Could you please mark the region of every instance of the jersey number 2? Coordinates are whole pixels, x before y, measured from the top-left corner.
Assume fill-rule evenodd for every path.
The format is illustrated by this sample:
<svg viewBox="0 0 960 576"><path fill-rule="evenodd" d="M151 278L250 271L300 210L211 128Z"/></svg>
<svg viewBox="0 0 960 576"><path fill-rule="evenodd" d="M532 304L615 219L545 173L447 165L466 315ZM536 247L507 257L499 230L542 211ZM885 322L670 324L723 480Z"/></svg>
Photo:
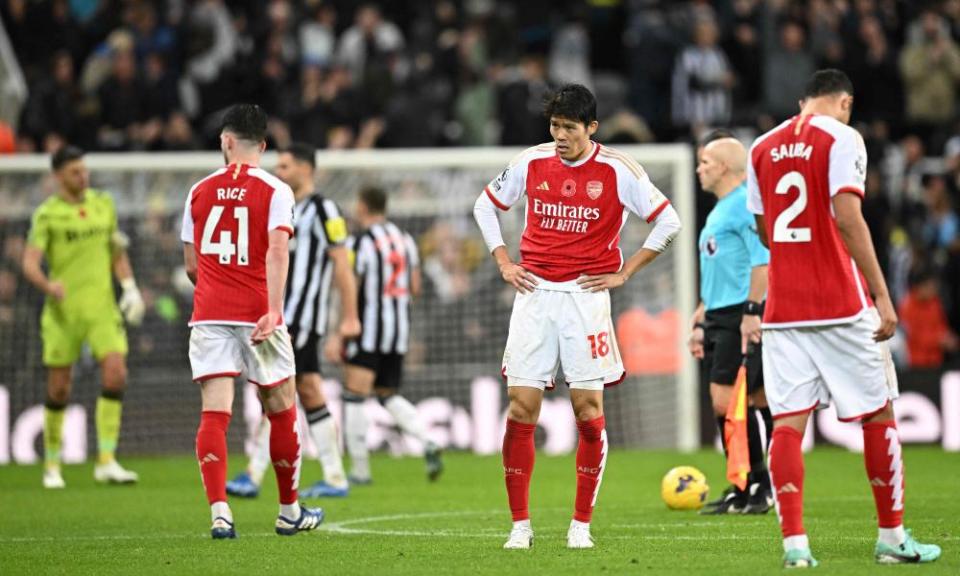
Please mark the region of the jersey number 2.
<svg viewBox="0 0 960 576"><path fill-rule="evenodd" d="M775 193L779 195L787 194L793 188L798 189L798 195L795 201L778 216L774 224L773 241L783 243L803 243L811 241L811 229L807 227L799 227L793 228L789 225L804 211L807 205L807 186L803 175L797 171L791 171L781 177L775 188Z"/></svg>
<svg viewBox="0 0 960 576"><path fill-rule="evenodd" d="M389 254L387 259L391 266L392 272L384 289L385 296L397 298L407 295L407 289L399 285L399 281L406 269L406 260L402 254L396 250L392 250Z"/></svg>
<svg viewBox="0 0 960 576"><path fill-rule="evenodd" d="M213 242L213 236L225 209L225 206L215 205L211 210L206 221L201 242L200 253L205 255L209 254L218 255L220 264L229 265L233 256L237 254L237 264L243 266L249 265L249 240L248 207L234 207L233 215L237 222L238 237L236 244L233 243L231 231L221 230L218 242Z"/></svg>

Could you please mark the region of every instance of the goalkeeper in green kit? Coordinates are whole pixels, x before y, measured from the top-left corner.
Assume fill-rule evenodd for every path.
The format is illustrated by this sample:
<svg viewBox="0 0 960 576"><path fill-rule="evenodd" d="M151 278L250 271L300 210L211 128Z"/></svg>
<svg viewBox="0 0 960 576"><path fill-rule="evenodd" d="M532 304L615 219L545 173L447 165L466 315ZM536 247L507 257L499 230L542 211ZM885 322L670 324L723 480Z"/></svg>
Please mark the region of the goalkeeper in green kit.
<svg viewBox="0 0 960 576"><path fill-rule="evenodd" d="M118 229L115 204L108 194L88 187L89 174L84 163L82 150L66 145L52 156L52 168L58 187L57 193L46 200L34 212L23 260L23 275L46 296L41 319L44 364L48 372L44 420L44 442L45 460L43 486L52 489L65 487L60 467L64 411L70 395L73 364L80 358L82 345L86 342L101 368L102 391L96 405L96 423L99 455L94 470L95 481L106 483L135 483L138 479L137 473L122 468L115 458L121 422L122 399L126 384L127 339L122 314L129 324L139 324L144 314L144 303L137 287L126 251L127 239ZM114 297L112 275L116 276L123 290L118 306ZM44 259L48 267L46 274L41 265Z"/></svg>

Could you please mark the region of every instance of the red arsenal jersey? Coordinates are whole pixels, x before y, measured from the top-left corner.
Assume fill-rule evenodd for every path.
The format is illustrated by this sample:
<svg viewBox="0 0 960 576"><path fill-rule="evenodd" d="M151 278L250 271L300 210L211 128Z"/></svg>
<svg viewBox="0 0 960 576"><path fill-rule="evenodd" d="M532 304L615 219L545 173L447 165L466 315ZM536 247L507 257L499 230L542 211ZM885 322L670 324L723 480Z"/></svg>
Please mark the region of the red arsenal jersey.
<svg viewBox="0 0 960 576"><path fill-rule="evenodd" d="M619 246L620 233L630 211L651 223L668 204L668 200L652 183L644 171L634 159L611 148L592 143L593 148L588 157L574 163L566 162L557 154L555 143L548 143L525 150L484 190L498 209L507 210L523 196L527 195L526 222L520 245L521 265L530 272L549 281L563 282L582 276L617 272L624 261Z"/></svg>
<svg viewBox="0 0 960 576"><path fill-rule="evenodd" d="M201 180L192 187L186 200L181 236L182 241L193 245L197 257L198 269L194 298L194 307L190 325L211 324L253 325L269 310L266 277L266 254L269 243L269 232L279 228L293 235L293 218L294 196L289 186L262 169L245 165L231 164Z"/></svg>
<svg viewBox="0 0 960 576"><path fill-rule="evenodd" d="M751 148L748 169L748 207L754 214L763 214L770 250L767 302L764 317L764 327L785 327L840 324L854 321L872 305L866 283L843 242L833 214L832 198L839 193L863 194L867 159L863 140L856 130L830 117L813 115L794 117L759 138Z"/></svg>

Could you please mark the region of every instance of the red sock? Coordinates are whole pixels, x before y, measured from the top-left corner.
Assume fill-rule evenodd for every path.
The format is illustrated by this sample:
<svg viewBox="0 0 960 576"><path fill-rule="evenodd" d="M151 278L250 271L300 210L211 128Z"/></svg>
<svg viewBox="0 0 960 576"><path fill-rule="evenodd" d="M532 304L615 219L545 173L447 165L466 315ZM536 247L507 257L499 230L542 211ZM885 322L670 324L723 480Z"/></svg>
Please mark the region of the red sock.
<svg viewBox="0 0 960 576"><path fill-rule="evenodd" d="M579 443L576 457L577 485L574 519L589 524L600 487L608 449L605 427L605 417L601 416L589 421L578 421L577 425L579 432Z"/></svg>
<svg viewBox="0 0 960 576"><path fill-rule="evenodd" d="M864 423L863 428L865 467L873 491L880 528L895 528L902 525L904 489L904 476L900 442L895 421L889 421Z"/></svg>
<svg viewBox="0 0 960 576"><path fill-rule="evenodd" d="M297 424L297 413L296 406L294 405L278 413L267 414L271 424L270 439L270 454L277 480L280 504L292 504L297 502L301 459L301 446Z"/></svg>
<svg viewBox="0 0 960 576"><path fill-rule="evenodd" d="M503 444L502 455L507 493L513 521L528 520L529 516L528 502L529 498L529 486L535 459L535 452L534 433L536 428L536 424L525 424L508 419Z"/></svg>
<svg viewBox="0 0 960 576"><path fill-rule="evenodd" d="M804 466L801 448L802 434L790 426L777 426L774 430L769 452L769 460L768 465L779 519L784 538L805 534L803 523L803 494Z"/></svg>
<svg viewBox="0 0 960 576"><path fill-rule="evenodd" d="M225 487L227 467L227 443L226 436L231 416L230 412L210 411L202 411L201 420L196 439L196 453L198 460L203 484L209 503L223 502L227 500Z"/></svg>

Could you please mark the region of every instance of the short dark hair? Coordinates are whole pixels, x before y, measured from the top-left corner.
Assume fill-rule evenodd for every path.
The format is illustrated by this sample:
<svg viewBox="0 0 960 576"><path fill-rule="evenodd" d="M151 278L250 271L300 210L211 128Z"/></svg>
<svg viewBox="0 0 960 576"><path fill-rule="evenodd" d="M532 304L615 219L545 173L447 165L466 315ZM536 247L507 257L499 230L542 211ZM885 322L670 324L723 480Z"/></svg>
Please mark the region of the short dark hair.
<svg viewBox="0 0 960 576"><path fill-rule="evenodd" d="M370 212L374 214L386 214L387 197L386 194L382 188L374 186L368 186L361 189L359 193L359 198Z"/></svg>
<svg viewBox="0 0 960 576"><path fill-rule="evenodd" d="M51 166L53 171L58 171L67 164L84 157L85 151L78 147L67 144L63 146L53 153L51 159Z"/></svg>
<svg viewBox="0 0 960 576"><path fill-rule="evenodd" d="M731 130L724 128L718 128L705 135L701 140L699 144L702 148L713 142L718 140L730 138L736 139L735 135Z"/></svg>
<svg viewBox="0 0 960 576"><path fill-rule="evenodd" d="M587 125L597 120L597 105L595 97L589 89L579 84L567 84L548 94L544 101L543 113L546 118L559 117L577 121Z"/></svg>
<svg viewBox="0 0 960 576"><path fill-rule="evenodd" d="M227 131L233 133L240 139L259 143L266 140L267 128L267 114L256 104L236 104L226 111L223 118L221 132Z"/></svg>
<svg viewBox="0 0 960 576"><path fill-rule="evenodd" d="M807 82L804 95L805 98L813 98L822 96L835 95L843 93L854 94L854 88L852 83L848 76L842 71L835 69L822 69L814 73Z"/></svg>
<svg viewBox="0 0 960 576"><path fill-rule="evenodd" d="M286 153L292 155L297 161L308 163L312 169L316 169L316 148L308 143L300 142L295 142L280 150L280 153Z"/></svg>

